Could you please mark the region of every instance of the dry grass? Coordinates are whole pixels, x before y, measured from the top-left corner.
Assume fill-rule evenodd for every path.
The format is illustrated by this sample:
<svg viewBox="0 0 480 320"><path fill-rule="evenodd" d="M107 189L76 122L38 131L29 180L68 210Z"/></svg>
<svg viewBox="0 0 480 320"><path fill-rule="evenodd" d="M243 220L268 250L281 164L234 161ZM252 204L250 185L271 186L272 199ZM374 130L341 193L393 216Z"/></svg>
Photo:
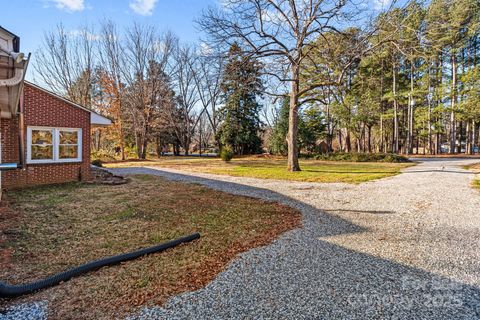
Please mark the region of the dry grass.
<svg viewBox="0 0 480 320"><path fill-rule="evenodd" d="M480 190L480 163L475 163L477 164L470 165L466 167L467 170L471 170L477 173L477 178L472 182L473 187L479 190Z"/></svg>
<svg viewBox="0 0 480 320"><path fill-rule="evenodd" d="M53 319L109 319L123 315L143 305L161 304L170 296L186 291L200 288L213 279L238 253L260 245L265 245L281 233L300 224L300 213L284 206L251 198L234 196L197 185L168 181L155 176L141 175L133 177L129 184L118 186L75 184L27 189L8 193L9 202L0 218L1 234L5 235L0 241L0 275L2 280L12 283L25 283L101 257L117 254L152 245L197 231L201 233L201 239L164 252L96 271L28 297L11 301L1 301L0 306L30 300L49 300L49 317Z"/></svg>
<svg viewBox="0 0 480 320"><path fill-rule="evenodd" d="M474 163L476 164L467 165L463 166L464 169L473 171L473 172L477 173L477 178L473 180L472 185L475 188L479 190L480 190L480 163Z"/></svg>
<svg viewBox="0 0 480 320"><path fill-rule="evenodd" d="M467 166L467 169L475 171L480 173L480 163L475 163L477 164L474 164Z"/></svg>
<svg viewBox="0 0 480 320"><path fill-rule="evenodd" d="M230 162L225 162L217 158L181 157L165 157L153 160L140 162L120 162L105 164L109 168L122 167L147 166L156 166L196 172L201 172L225 175L271 179L287 180L330 183L334 182L359 183L381 178L383 178L399 174L401 169L413 165L402 163L344 162L309 160L301 160L300 164L302 168L302 172L288 172L286 169L286 160L281 157L258 157L247 157L235 158Z"/></svg>
<svg viewBox="0 0 480 320"><path fill-rule="evenodd" d="M479 190L480 190L480 179L477 179L473 181L473 187Z"/></svg>

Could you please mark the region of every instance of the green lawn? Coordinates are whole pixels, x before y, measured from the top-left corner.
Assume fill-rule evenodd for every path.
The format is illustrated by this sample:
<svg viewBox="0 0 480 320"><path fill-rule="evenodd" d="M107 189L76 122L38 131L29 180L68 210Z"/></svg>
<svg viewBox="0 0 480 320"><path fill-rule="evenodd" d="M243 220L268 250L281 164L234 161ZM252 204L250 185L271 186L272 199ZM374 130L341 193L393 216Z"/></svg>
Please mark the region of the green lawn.
<svg viewBox="0 0 480 320"><path fill-rule="evenodd" d="M478 179L474 181L473 184L474 187L480 190L480 179Z"/></svg>
<svg viewBox="0 0 480 320"><path fill-rule="evenodd" d="M360 183L372 180L393 176L400 173L401 169L413 165L402 163L358 162L339 162L329 161L307 160L300 161L302 171L298 172L290 172L286 170L287 164L285 158L273 157L247 157L235 158L230 162L226 163L219 159L215 158L175 157L164 157L164 158L141 162L123 162L107 164L106 167L145 166L156 166L189 171L211 173L215 174L257 178L330 183L336 182L355 183Z"/></svg>
<svg viewBox="0 0 480 320"><path fill-rule="evenodd" d="M472 184L474 188L476 188L480 190L480 163L477 163L475 164L464 166L464 169L469 170L471 170L477 173L478 173L476 178L473 182Z"/></svg>

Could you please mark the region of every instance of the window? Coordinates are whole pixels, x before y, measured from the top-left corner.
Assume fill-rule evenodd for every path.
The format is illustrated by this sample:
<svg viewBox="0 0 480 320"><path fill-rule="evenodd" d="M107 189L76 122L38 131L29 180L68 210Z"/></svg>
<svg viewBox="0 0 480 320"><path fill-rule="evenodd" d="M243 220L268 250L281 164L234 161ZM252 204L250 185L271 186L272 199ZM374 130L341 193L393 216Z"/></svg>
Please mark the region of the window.
<svg viewBox="0 0 480 320"><path fill-rule="evenodd" d="M82 141L81 129L61 128L28 127L27 136L27 157L28 163L41 163L64 162L78 162L82 161L82 152L81 148L82 146L81 139Z"/></svg>
<svg viewBox="0 0 480 320"><path fill-rule="evenodd" d="M53 130L48 130L36 129L31 131L31 160L53 160Z"/></svg>
<svg viewBox="0 0 480 320"><path fill-rule="evenodd" d="M59 159L78 159L78 151L79 147L78 142L78 130L58 130L59 142Z"/></svg>

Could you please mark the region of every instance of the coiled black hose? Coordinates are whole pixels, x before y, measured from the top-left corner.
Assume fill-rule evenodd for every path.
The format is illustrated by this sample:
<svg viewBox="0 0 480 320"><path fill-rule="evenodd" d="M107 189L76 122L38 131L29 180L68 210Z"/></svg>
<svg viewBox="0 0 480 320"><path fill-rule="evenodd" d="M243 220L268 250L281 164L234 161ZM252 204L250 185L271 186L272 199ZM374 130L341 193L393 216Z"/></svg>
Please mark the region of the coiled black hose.
<svg viewBox="0 0 480 320"><path fill-rule="evenodd" d="M10 298L32 293L39 290L54 286L73 277L107 266L118 264L122 262L135 259L145 255L160 252L186 242L189 242L200 238L200 233L195 233L190 235L166 242L162 244L147 248L142 249L128 253L117 255L93 261L63 272L29 284L21 285L11 285L1 282L0 283L0 298Z"/></svg>

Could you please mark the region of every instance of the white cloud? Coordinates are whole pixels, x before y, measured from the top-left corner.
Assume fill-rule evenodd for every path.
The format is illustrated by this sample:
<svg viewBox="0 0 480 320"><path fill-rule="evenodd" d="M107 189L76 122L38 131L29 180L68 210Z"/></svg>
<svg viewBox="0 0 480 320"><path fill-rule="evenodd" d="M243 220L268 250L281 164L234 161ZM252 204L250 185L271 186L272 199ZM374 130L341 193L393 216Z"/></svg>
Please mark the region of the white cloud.
<svg viewBox="0 0 480 320"><path fill-rule="evenodd" d="M71 12L79 11L83 11L85 8L84 0L51 0L55 5L55 7L59 9L64 10Z"/></svg>
<svg viewBox="0 0 480 320"><path fill-rule="evenodd" d="M203 42L201 42L199 48L198 47L198 52L200 55L204 55L207 56L213 53L213 48L208 45L207 43Z"/></svg>
<svg viewBox="0 0 480 320"><path fill-rule="evenodd" d="M373 4L375 9L378 10L383 10L388 8L391 2L391 0L373 0Z"/></svg>
<svg viewBox="0 0 480 320"><path fill-rule="evenodd" d="M140 15L147 16L152 15L155 7L158 0L133 0L129 5L132 10L136 13Z"/></svg>
<svg viewBox="0 0 480 320"><path fill-rule="evenodd" d="M68 33L68 35L74 38L76 37L80 37L85 38L89 41L97 41L101 39L101 36L90 32L91 31L79 29L74 29Z"/></svg>

